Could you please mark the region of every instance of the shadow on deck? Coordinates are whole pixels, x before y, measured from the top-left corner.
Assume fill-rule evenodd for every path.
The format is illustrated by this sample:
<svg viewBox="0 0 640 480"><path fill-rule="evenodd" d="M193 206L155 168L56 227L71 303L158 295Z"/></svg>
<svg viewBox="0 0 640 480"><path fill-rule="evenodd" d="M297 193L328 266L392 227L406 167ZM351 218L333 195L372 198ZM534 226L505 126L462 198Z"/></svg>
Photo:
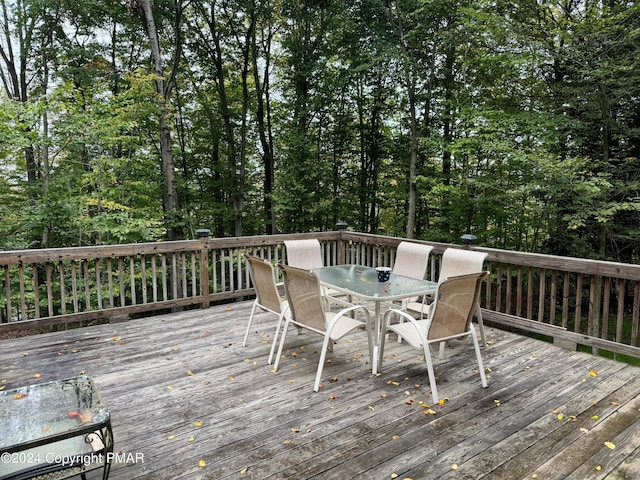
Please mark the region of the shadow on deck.
<svg viewBox="0 0 640 480"><path fill-rule="evenodd" d="M324 371L323 386L318 394L312 391L321 337L307 333L288 336L286 355L277 374L266 364L274 322L270 314L258 314L247 348L240 345L251 305L250 301L206 309L2 341L0 351L0 387L8 388L74 376L83 371L94 379L112 416L116 452L123 452L123 458L140 460L113 464L110 478L128 480L141 478L274 479L417 479L599 479L640 478L640 368L566 349L495 329L486 329L491 345L482 350L490 388L482 389L471 346L436 364L440 394L445 405L431 405L426 369L418 351L389 340L382 373L376 377L370 374L365 333L347 336L337 344Z"/></svg>

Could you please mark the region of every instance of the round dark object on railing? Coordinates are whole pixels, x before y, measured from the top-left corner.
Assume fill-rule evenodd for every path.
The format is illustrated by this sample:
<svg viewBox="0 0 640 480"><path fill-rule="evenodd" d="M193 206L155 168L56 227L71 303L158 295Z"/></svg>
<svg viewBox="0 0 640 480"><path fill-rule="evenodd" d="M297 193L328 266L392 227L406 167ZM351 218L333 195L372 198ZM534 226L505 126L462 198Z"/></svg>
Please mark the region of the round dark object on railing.
<svg viewBox="0 0 640 480"><path fill-rule="evenodd" d="M335 223L336 230L341 231L345 230L348 228L348 224L346 222L342 221L339 221Z"/></svg>
<svg viewBox="0 0 640 480"><path fill-rule="evenodd" d="M462 243L465 245L475 245L477 242L477 238L475 235L469 234L465 234L461 236Z"/></svg>
<svg viewBox="0 0 640 480"><path fill-rule="evenodd" d="M210 233L210 230L208 229L197 229L196 232L198 238L202 238L209 237Z"/></svg>

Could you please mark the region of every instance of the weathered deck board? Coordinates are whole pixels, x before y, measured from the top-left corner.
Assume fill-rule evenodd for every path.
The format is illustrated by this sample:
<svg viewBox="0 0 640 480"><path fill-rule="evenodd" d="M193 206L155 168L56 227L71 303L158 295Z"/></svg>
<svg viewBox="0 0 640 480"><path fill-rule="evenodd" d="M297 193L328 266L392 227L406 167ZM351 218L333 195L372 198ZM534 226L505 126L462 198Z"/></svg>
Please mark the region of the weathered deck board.
<svg viewBox="0 0 640 480"><path fill-rule="evenodd" d="M625 475L638 474L640 423L640 368L566 349L495 329L487 331L492 343L482 354L490 375L488 388L482 390L471 347L462 344L447 350L447 359L436 362L440 394L446 404L430 406L437 413L426 416L420 402L431 404L426 370L419 352L389 340L382 374L370 375L365 333L356 333L340 341L329 356L320 393L311 391L321 337L306 333L288 335L286 355L277 374L266 364L274 322L272 314L258 314L247 347L240 346L251 302L243 302L207 309L2 341L0 351L0 380L6 388L72 376L83 371L93 377L112 415L117 451L144 454L144 463L120 463L112 466L112 479L158 478L265 479L387 479L394 473L401 478L425 479L530 478L634 478ZM612 442L617 448L609 449L603 442Z"/></svg>

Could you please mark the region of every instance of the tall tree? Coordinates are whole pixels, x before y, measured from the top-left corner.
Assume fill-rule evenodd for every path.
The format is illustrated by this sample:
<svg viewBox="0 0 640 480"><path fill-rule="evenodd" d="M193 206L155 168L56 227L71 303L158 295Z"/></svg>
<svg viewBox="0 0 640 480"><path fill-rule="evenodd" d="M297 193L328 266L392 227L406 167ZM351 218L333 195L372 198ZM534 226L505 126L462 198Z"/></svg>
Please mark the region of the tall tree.
<svg viewBox="0 0 640 480"><path fill-rule="evenodd" d="M160 152L165 183L164 202L167 236L168 240L176 240L183 237L183 227L179 218L179 202L176 181L175 161L173 151L171 118L172 114L171 101L171 93L175 84L175 79L180 61L182 45L181 36L183 5L182 0L175 0L171 14L174 43L168 73L165 73L165 60L162 53L159 36L154 15L155 11L152 0L130 0L130 6L135 9L139 7L144 15L146 23L146 29L149 40L153 72L155 76L154 83L157 96L159 115L159 136Z"/></svg>

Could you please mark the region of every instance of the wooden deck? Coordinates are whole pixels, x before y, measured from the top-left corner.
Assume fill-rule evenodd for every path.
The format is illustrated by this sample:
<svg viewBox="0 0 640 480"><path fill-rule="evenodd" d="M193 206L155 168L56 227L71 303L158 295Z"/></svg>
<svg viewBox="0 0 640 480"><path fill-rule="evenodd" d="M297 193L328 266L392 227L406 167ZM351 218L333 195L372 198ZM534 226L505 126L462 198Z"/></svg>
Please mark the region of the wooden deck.
<svg viewBox="0 0 640 480"><path fill-rule="evenodd" d="M145 458L143 462L115 463L110 478L117 479L311 479L457 479L640 479L640 368L566 349L492 328L487 331L491 344L483 352L490 387L482 390L471 348L448 349L449 359L436 363L440 395L447 398L445 405L431 405L424 364L417 351L389 340L382 374L370 375L364 332L349 336L337 343L324 372L323 387L318 394L311 391L321 338L310 334L290 335L286 354L276 374L266 362L274 322L270 314L259 314L246 349L241 344L251 302L246 302L113 324L0 341L0 388L12 389L19 386L73 376L83 371L93 377L112 416L117 452Z"/></svg>

